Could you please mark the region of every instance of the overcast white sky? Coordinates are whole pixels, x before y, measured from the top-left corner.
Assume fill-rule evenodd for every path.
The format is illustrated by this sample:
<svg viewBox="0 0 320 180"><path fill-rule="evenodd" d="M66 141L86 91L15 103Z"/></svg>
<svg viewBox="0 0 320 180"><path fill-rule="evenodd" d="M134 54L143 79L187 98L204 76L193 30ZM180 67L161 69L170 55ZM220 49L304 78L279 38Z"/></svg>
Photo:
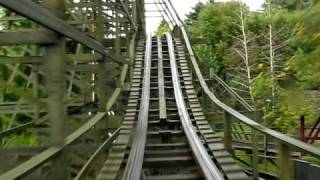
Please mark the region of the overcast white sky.
<svg viewBox="0 0 320 180"><path fill-rule="evenodd" d="M208 0L171 0L176 9L181 17L185 18L185 15L189 13L192 9L192 7L199 2L205 2ZM156 29L158 26L158 25L162 18L160 17L156 18L147 18L147 29L148 33L153 33ZM244 2L253 10L257 10L257 9L261 8L261 7L265 0L241 0ZM157 9L157 7L152 5L146 5L146 9L155 10ZM149 13L147 13L147 15L154 16L159 16L159 14ZM216 0L218 3L219 1L223 2L232 1L230 0ZM148 2L148 0L145 1Z"/></svg>

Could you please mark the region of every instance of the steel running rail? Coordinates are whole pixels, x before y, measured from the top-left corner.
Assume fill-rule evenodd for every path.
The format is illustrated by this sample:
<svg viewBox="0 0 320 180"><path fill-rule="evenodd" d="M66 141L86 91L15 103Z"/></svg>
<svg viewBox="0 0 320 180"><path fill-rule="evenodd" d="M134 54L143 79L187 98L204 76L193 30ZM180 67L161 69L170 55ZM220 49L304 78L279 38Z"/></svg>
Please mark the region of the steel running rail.
<svg viewBox="0 0 320 180"><path fill-rule="evenodd" d="M223 180L224 178L217 166L213 162L205 147L204 147L195 131L193 126L184 101L184 97L181 89L179 75L175 55L175 51L173 42L172 37L168 32L166 36L168 44L169 53L173 84L175 97L182 126L186 135L196 160L202 171L204 175L207 180Z"/></svg>
<svg viewBox="0 0 320 180"><path fill-rule="evenodd" d="M152 40L152 36L147 34L146 46L145 51L144 64L143 86L141 94L141 100L139 113L133 142L132 147L125 170L124 175L122 179L127 180L141 180L141 174L143 163L145 147L147 135L148 121L149 106L150 96L150 86L151 66L151 62Z"/></svg>

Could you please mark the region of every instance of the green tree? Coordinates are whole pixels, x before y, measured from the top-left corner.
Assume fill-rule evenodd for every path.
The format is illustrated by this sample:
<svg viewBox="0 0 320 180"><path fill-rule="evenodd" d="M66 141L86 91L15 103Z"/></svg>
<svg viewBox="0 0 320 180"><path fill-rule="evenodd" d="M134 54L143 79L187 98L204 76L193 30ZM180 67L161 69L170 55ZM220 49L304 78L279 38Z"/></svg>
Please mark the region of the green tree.
<svg viewBox="0 0 320 180"><path fill-rule="evenodd" d="M320 64L318 58L320 55L320 34L320 6L318 2L314 1L303 1L287 0L277 1L271 0L271 4L265 4L265 11L255 12L250 12L245 8L243 26L239 20L239 5L237 2L219 3L210 3L198 5L187 21L191 22L189 28L192 37L207 39L207 44L194 45L194 49L200 60L199 64L203 72L208 72L208 67L225 80L235 89L240 92L246 90L239 87L243 86L248 86L244 76L244 70L246 66L241 62L241 58L245 53L243 43L245 33L247 44L248 64L250 68L251 76L252 92L255 99L255 104L257 108L266 110L265 120L267 124L284 132L294 132L298 125L299 115L306 114L311 122L315 120L314 115L314 105L303 97L309 90L319 90L320 80ZM302 96L298 101L299 103L289 101L293 91ZM239 94L243 96L246 92ZM273 104L268 103L270 100Z"/></svg>
<svg viewBox="0 0 320 180"><path fill-rule="evenodd" d="M187 27L191 27L198 19L200 13L205 6L205 4L200 2L199 3L194 6L196 7L193 7L191 12L187 15L187 19L185 21L185 25L186 23Z"/></svg>
<svg viewBox="0 0 320 180"><path fill-rule="evenodd" d="M229 47L232 46L233 42L232 36L236 36L240 33L234 21L237 17L234 11L239 9L238 3L234 2L227 3L210 3L203 5L202 9L198 15L197 20L193 22L190 28L191 34L196 37L200 37L207 40L209 43L202 45L196 45L195 49L197 53L201 54L201 57L206 57L206 59L201 59L205 62L202 62L206 64L214 65L215 73L220 74L223 72L225 61L227 61L227 56ZM207 50L203 52L203 48Z"/></svg>
<svg viewBox="0 0 320 180"><path fill-rule="evenodd" d="M319 90L320 84L320 63L319 59L320 55L320 3L317 3L316 5L305 13L303 19L303 24L300 24L297 29L294 37L291 38L291 44L296 50L296 54L290 59L289 63L289 67L301 88L304 89L308 89Z"/></svg>
<svg viewBox="0 0 320 180"><path fill-rule="evenodd" d="M155 33L157 35L161 36L168 32L170 32L170 27L168 23L169 22L167 22L164 20L162 20L160 24Z"/></svg>
<svg viewBox="0 0 320 180"><path fill-rule="evenodd" d="M303 9L310 6L314 1L315 3L315 0L271 0L271 3L278 6L281 9L287 9L291 11L292 11L299 9Z"/></svg>

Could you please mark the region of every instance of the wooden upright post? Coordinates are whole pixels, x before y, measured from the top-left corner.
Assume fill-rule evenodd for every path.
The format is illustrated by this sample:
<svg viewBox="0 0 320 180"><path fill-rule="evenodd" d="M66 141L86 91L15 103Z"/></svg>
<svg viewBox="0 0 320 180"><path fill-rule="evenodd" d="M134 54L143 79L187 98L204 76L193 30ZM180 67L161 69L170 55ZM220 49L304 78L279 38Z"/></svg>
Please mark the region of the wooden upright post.
<svg viewBox="0 0 320 180"><path fill-rule="evenodd" d="M256 130L252 128L252 133L251 137L252 141L252 159L251 157L252 165L253 179L257 179L256 180L259 178L259 171L258 167L259 163L258 155L259 151L258 150L259 146L258 141L259 143L259 134L257 130L256 132Z"/></svg>
<svg viewBox="0 0 320 180"><path fill-rule="evenodd" d="M258 179L259 177L259 167L258 169L259 163L259 132L253 128L252 129L251 133L252 151L252 156L251 160L252 165L253 179ZM254 118L256 122L259 122L261 116L259 115L261 114L256 111L254 113Z"/></svg>
<svg viewBox="0 0 320 180"><path fill-rule="evenodd" d="M284 180L291 180L291 178L293 174L293 169L292 162L290 158L290 150L288 146L286 144L280 143L279 146L279 179Z"/></svg>
<svg viewBox="0 0 320 180"><path fill-rule="evenodd" d="M232 122L231 121L231 117L229 113L225 111L224 114L224 145L225 149L227 149L230 153L232 150L232 130L231 126Z"/></svg>
<svg viewBox="0 0 320 180"><path fill-rule="evenodd" d="M100 112L104 112L106 111L107 95L107 84L106 78L107 80L106 73L106 62L104 58L103 58L97 63L99 63L98 70L98 90L99 106L99 110ZM102 42L104 38L104 22L102 4L102 0L96 0L97 4L96 9L96 19L97 21L96 26L96 30L95 34L96 36L96 40L102 43Z"/></svg>
<svg viewBox="0 0 320 180"><path fill-rule="evenodd" d="M115 41L114 48L117 55L120 55L121 51L121 30L120 15L119 6L121 5L117 5L114 11L115 15L114 13L115 19Z"/></svg>
<svg viewBox="0 0 320 180"><path fill-rule="evenodd" d="M65 115L64 117L65 108L63 103L65 90L66 89L65 82L65 69L64 71L65 63L64 59L65 47L65 39L61 36L59 34L55 34L58 40L57 43L47 46L45 57L46 69L47 73L46 74L48 97L48 107L50 118L50 136L51 134L50 142L51 147L60 147L64 145L64 140L65 136L64 129L64 125ZM53 179L68 179L68 171L67 164L65 159L65 155L62 153L53 159L52 166L51 174ZM64 18L64 0L45 0L45 6L53 12L57 16L60 18Z"/></svg>
<svg viewBox="0 0 320 180"><path fill-rule="evenodd" d="M33 98L36 100L38 100L40 98L39 95L39 65L37 64L33 64L32 67L32 82ZM34 120L37 121L40 117L40 108L39 101L37 101L34 105ZM33 54L31 55L38 55L38 49L35 45L31 47ZM32 23L32 28L34 31L37 27L36 23Z"/></svg>
<svg viewBox="0 0 320 180"><path fill-rule="evenodd" d="M33 88L32 86L33 90L33 98L37 100L39 99L39 78L38 65L34 65L32 66L33 76L32 80ZM34 120L36 120L37 121L40 117L40 109L39 102L37 101L34 106Z"/></svg>
<svg viewBox="0 0 320 180"><path fill-rule="evenodd" d="M301 115L300 120L300 139L303 143L305 140L305 119L304 115Z"/></svg>

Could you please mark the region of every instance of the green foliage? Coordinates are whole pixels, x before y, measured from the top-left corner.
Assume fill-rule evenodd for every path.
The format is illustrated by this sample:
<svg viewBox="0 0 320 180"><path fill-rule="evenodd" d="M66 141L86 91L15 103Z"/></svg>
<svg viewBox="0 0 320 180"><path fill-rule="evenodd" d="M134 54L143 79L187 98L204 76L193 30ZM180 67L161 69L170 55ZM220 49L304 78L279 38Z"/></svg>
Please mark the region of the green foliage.
<svg viewBox="0 0 320 180"><path fill-rule="evenodd" d="M34 132L26 132L21 134L15 135L5 139L4 142L4 146L7 147L14 147L18 145L24 147L33 146L37 144L36 135Z"/></svg>
<svg viewBox="0 0 320 180"><path fill-rule="evenodd" d="M306 115L307 122L311 124L317 119L317 115L315 104L304 97L305 91L315 90L319 90L320 84L320 63L319 59L320 55L320 5L319 1L309 1L287 0L271 0L271 16L268 15L268 8L263 12L249 12L248 8L245 8L245 26L249 41L249 59L251 63L252 73L255 77L253 83L253 93L256 100L255 107L267 110L264 119L265 124L286 133L296 133L299 122L299 118L302 114ZM225 72L231 68L241 68L239 55L232 50L236 47L239 48L239 41L233 37L242 37L239 25L239 5L236 1L226 3L198 3L186 21L192 37L194 37L206 39L208 43L195 45L194 46L195 51L200 60L199 64L203 72L207 72L209 68L225 79ZM270 23L272 26L272 40L275 57L274 72L271 74L270 67L269 56L270 50L269 27ZM272 89L273 85L276 90L276 96L273 100ZM234 77L228 77L226 80L230 82ZM235 78L240 77L235 74Z"/></svg>
<svg viewBox="0 0 320 180"><path fill-rule="evenodd" d="M272 4L274 4L278 6L278 7L283 9L283 8L287 9L291 11L299 9L302 9L311 5L314 1L315 0L270 0Z"/></svg>
<svg viewBox="0 0 320 180"><path fill-rule="evenodd" d="M313 157L309 156L303 156L302 159L306 161L310 162L314 164L320 165L320 159L318 158ZM320 148L320 143L317 141L316 140L315 146L318 148Z"/></svg>
<svg viewBox="0 0 320 180"><path fill-rule="evenodd" d="M192 34L202 37L207 38L212 45L219 43L222 41L226 42L229 46L232 42L230 37L233 35L238 35L239 31L235 23L235 19L237 19L237 14L235 13L239 8L239 4L235 2L229 3L221 3L209 4L204 7L200 13L197 21L191 29Z"/></svg>
<svg viewBox="0 0 320 180"><path fill-rule="evenodd" d="M267 97L271 97L271 91L267 91L267 90L272 88L272 80L264 73L260 73L256 79L253 86L253 90L254 96L260 99Z"/></svg>
<svg viewBox="0 0 320 180"><path fill-rule="evenodd" d="M320 67L320 63L319 59L320 55L320 48L318 48L313 51L309 53L303 53L301 52L294 57L290 60L290 65L291 69L295 74L296 79L297 78L298 82L303 89L315 89L315 90L319 89L320 81L320 73L319 71Z"/></svg>
<svg viewBox="0 0 320 180"><path fill-rule="evenodd" d="M26 65L20 64L16 66L8 64L0 64L0 101L6 102L10 102L22 100L30 100L32 97L32 86L27 82L28 76L30 73L31 69L30 65ZM23 133L10 136L2 140L2 144L4 147L23 146L31 146L36 144L36 137L35 132L30 132L28 131ZM23 114L2 114L0 117L0 130L3 131L15 127L20 124L30 122L31 117ZM6 56L19 57L24 56L33 55L31 51L26 51L27 46L0 46L0 56ZM29 30L32 26L32 22L28 20L24 21L4 21L0 22L0 30L12 31ZM11 12L0 7L0 17L9 16ZM30 101L32 105L33 101Z"/></svg>
<svg viewBox="0 0 320 180"><path fill-rule="evenodd" d="M155 34L159 36L163 36L165 33L170 32L170 27L168 23L169 22L167 22L164 20L162 20L160 24L155 33Z"/></svg>
<svg viewBox="0 0 320 180"><path fill-rule="evenodd" d="M205 6L205 4L200 2L199 3L195 5L196 6L192 8L194 9L187 15L187 19L186 19L185 23L188 27L192 27L193 24L194 26L194 24L198 19L200 13Z"/></svg>
<svg viewBox="0 0 320 180"><path fill-rule="evenodd" d="M233 42L232 36L236 36L240 33L235 23L235 19L237 19L237 14L234 12L239 8L239 4L235 2L231 2L227 3L209 3L205 5L200 3L195 7L195 11L188 16L187 24L190 25L190 31L193 36L204 38L209 42L205 45L196 45L194 48L196 52L202 61L203 65L204 66L208 67L208 63L212 67L215 73L220 74L224 71L225 64L229 59L229 47L232 46Z"/></svg>
<svg viewBox="0 0 320 180"><path fill-rule="evenodd" d="M320 81L320 74L319 70L320 66L319 55L320 57L320 20L319 16L320 12L320 3L318 3L310 10L304 15L303 20L303 24L300 24L296 30L295 36L291 40L291 44L296 50L296 54L289 60L288 66L295 76L301 88L306 89L315 89L315 90L319 89Z"/></svg>

